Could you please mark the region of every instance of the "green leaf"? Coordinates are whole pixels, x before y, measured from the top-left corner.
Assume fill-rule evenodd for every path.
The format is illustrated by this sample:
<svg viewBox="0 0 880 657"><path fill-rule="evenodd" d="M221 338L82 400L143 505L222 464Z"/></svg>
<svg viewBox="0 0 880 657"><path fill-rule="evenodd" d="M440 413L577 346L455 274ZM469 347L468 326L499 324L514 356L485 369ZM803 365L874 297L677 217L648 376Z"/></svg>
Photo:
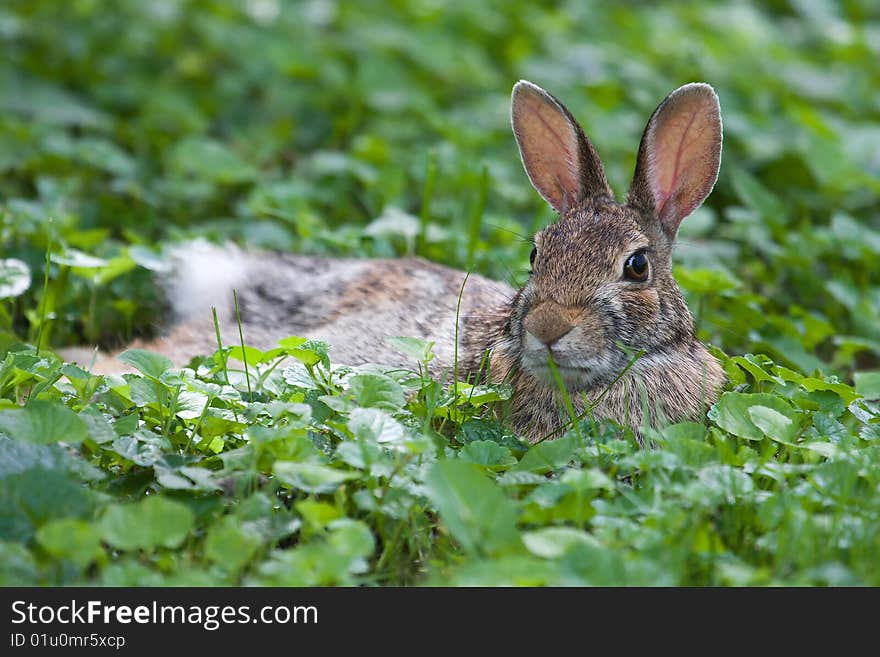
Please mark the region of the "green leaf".
<svg viewBox="0 0 880 657"><path fill-rule="evenodd" d="M858 398L858 394L851 386L833 381L829 381L815 377L805 376L784 367L777 365L775 369L783 381L795 382L809 391L820 391L827 390L835 393L843 400L845 404L849 404L853 401Z"/></svg>
<svg viewBox="0 0 880 657"><path fill-rule="evenodd" d="M517 463L517 460L509 449L493 441L483 440L485 441L474 441L469 443L462 448L459 453L459 458L483 466L492 471L502 471Z"/></svg>
<svg viewBox="0 0 880 657"><path fill-rule="evenodd" d="M820 454L826 458L832 458L838 454L840 450L835 444L823 441L815 441L811 442L803 443L799 445L800 448L815 452Z"/></svg>
<svg viewBox="0 0 880 657"><path fill-rule="evenodd" d="M47 470L67 471L73 468L73 457L67 449L57 444L41 444L17 440L0 435L0 479L9 475L25 471L34 468L41 468Z"/></svg>
<svg viewBox="0 0 880 657"><path fill-rule="evenodd" d="M425 481L426 493L439 510L441 518L465 551L480 554L498 554L515 549L521 543L516 527L517 508L505 497L500 488L488 480L475 465L456 460L437 462L431 469Z"/></svg>
<svg viewBox="0 0 880 657"><path fill-rule="evenodd" d="M42 526L37 532L36 536L37 540L48 553L59 559L68 559L83 568L99 557L103 552L100 546L101 537L93 525L82 521L67 518L50 522Z"/></svg>
<svg viewBox="0 0 880 657"><path fill-rule="evenodd" d="M225 571L236 573L253 558L261 546L262 542L253 532L247 531L242 527L240 521L230 515L211 526L205 541L205 558L222 566Z"/></svg>
<svg viewBox="0 0 880 657"><path fill-rule="evenodd" d="M815 413L813 416L813 425L817 434L829 440L833 443L840 443L846 441L849 436L849 431L845 425L832 417L822 413Z"/></svg>
<svg viewBox="0 0 880 657"><path fill-rule="evenodd" d="M278 340L277 344L282 348L286 350L298 349L308 341L308 339L304 337L294 336L289 336Z"/></svg>
<svg viewBox="0 0 880 657"><path fill-rule="evenodd" d="M296 509L304 519L308 526L315 529L322 529L332 522L342 517L342 512L336 507L329 503L312 500L301 500L294 505Z"/></svg>
<svg viewBox="0 0 880 657"><path fill-rule="evenodd" d="M186 390L182 390L177 396L175 407L175 414L179 417L192 420L201 417L209 400L208 395L200 392Z"/></svg>
<svg viewBox="0 0 880 657"><path fill-rule="evenodd" d="M279 346L289 355L298 360L306 366L313 366L320 363L327 369L330 369L329 354L329 345L323 341L292 336L278 341Z"/></svg>
<svg viewBox="0 0 880 657"><path fill-rule="evenodd" d="M112 442L117 436L113 426L109 421L98 409L93 406L88 406L79 413L79 418L86 424L89 438L96 443L100 444Z"/></svg>
<svg viewBox="0 0 880 657"><path fill-rule="evenodd" d="M537 530L523 533L522 540L528 550L534 555L548 559L555 559L561 557L574 546L583 544L599 547L600 543L589 534L581 530L568 527L547 527Z"/></svg>
<svg viewBox="0 0 880 657"><path fill-rule="evenodd" d="M375 549L375 540L368 526L362 522L348 518L342 518L329 523L330 533L328 537L328 543L336 552L350 558L369 557Z"/></svg>
<svg viewBox="0 0 880 657"><path fill-rule="evenodd" d="M615 491L615 484L613 480L601 470L597 468L579 469L572 468L566 471L560 479L561 482L570 486L575 490L583 492L598 490Z"/></svg>
<svg viewBox="0 0 880 657"><path fill-rule="evenodd" d="M134 550L138 549L151 550L157 547L176 548L180 546L189 534L194 522L194 515L189 508L179 503L160 496L151 496L135 504L115 505L109 507L97 525L102 538L111 545L121 550Z"/></svg>
<svg viewBox="0 0 880 657"><path fill-rule="evenodd" d="M542 442L530 448L517 465L513 467L511 471L527 471L545 473L565 465L573 459L577 445L577 438L571 434L558 439Z"/></svg>
<svg viewBox="0 0 880 657"><path fill-rule="evenodd" d="M134 435L126 436L121 436L114 441L107 450L123 458L143 467L150 467L161 460L165 444L160 437L145 430L138 430Z"/></svg>
<svg viewBox="0 0 880 657"><path fill-rule="evenodd" d="M60 253L54 253L50 255L50 261L59 264L82 269L99 269L107 266L108 261L102 258L95 257L76 249L70 248Z"/></svg>
<svg viewBox="0 0 880 657"><path fill-rule="evenodd" d="M246 361L249 367L256 365L263 362L264 352L253 347L245 345L244 347L237 345L230 348L228 352L228 358L236 360L242 363Z"/></svg>
<svg viewBox="0 0 880 657"><path fill-rule="evenodd" d="M22 294L27 291L31 283L31 277L30 270L25 262L15 259L0 259L0 299L20 296Z"/></svg>
<svg viewBox="0 0 880 657"><path fill-rule="evenodd" d="M282 371L282 376L284 380L288 385L309 390L318 390L320 387L313 377L309 373L305 366L301 362L297 362L285 367Z"/></svg>
<svg viewBox="0 0 880 657"><path fill-rule="evenodd" d="M288 461L276 461L273 467L274 474L282 482L294 488L311 493L327 493L332 492L345 482L358 477L356 473L346 472L331 467L310 463L304 463Z"/></svg>
<svg viewBox="0 0 880 657"><path fill-rule="evenodd" d="M83 486L81 482L75 482L65 472L38 466L19 471L14 474L0 478L0 540L10 540L27 541L40 526L52 519L72 517L81 518L88 514L93 508L94 498Z"/></svg>
<svg viewBox="0 0 880 657"><path fill-rule="evenodd" d="M365 235L372 237L382 237L386 238L401 237L409 245L413 244L421 230L419 218L412 215L396 207L390 205L385 207L381 215L368 224L363 230Z"/></svg>
<svg viewBox="0 0 880 657"><path fill-rule="evenodd" d="M372 408L357 408L352 411L347 426L354 436L362 439L379 443L390 443L402 440L405 435L404 426L384 411Z"/></svg>
<svg viewBox="0 0 880 657"><path fill-rule="evenodd" d="M334 453L334 459L358 469L365 469L373 476L388 476L394 471L393 462L387 450L378 444L367 441L360 440L356 441L344 441L339 444Z"/></svg>
<svg viewBox="0 0 880 657"><path fill-rule="evenodd" d="M145 375L157 379L165 372L173 367L172 361L163 355L140 349L129 349L117 356L118 360L133 367Z"/></svg>
<svg viewBox="0 0 880 657"><path fill-rule="evenodd" d="M723 270L701 268L691 269L676 266L675 271L676 279L683 289L698 295L706 295L710 294L717 295L737 288L742 285L740 281L732 277Z"/></svg>
<svg viewBox="0 0 880 657"><path fill-rule="evenodd" d="M433 350L434 342L410 337L400 336L389 336L384 338L392 347L401 353L419 362L426 363L430 362L434 357Z"/></svg>
<svg viewBox="0 0 880 657"><path fill-rule="evenodd" d="M166 407L170 401L169 389L163 384L155 379L141 377L134 375L127 375L125 377L129 384L129 394L130 398L135 405L139 407L143 407L152 403L158 407Z"/></svg>
<svg viewBox="0 0 880 657"><path fill-rule="evenodd" d="M795 432L799 424L798 413L781 398L765 393L758 393L752 394L732 392L725 392L708 413L709 418L724 430L747 440L762 440L765 435L764 431L756 425L749 413L749 409L753 406L765 407L777 413L792 422ZM756 414L768 429L774 431L774 427L782 429L778 422L774 426L772 418L762 411L757 411Z"/></svg>
<svg viewBox="0 0 880 657"><path fill-rule="evenodd" d="M170 165L179 173L192 175L213 182L223 184L232 184L250 181L256 176L257 171L254 167L247 163L226 145L218 141L197 137L190 137L177 144L171 153Z"/></svg>
<svg viewBox="0 0 880 657"><path fill-rule="evenodd" d="M777 376L769 374L765 371L764 367L773 366L773 361L762 355L747 354L745 357L735 356L728 359L732 362L735 363L750 373L754 378L756 382L760 382L764 381L782 384L783 380Z"/></svg>
<svg viewBox="0 0 880 657"><path fill-rule="evenodd" d="M136 264L151 271L163 274L170 272L172 268L169 260L161 255L154 252L145 246L139 245L133 245L128 248L128 255Z"/></svg>
<svg viewBox="0 0 880 657"><path fill-rule="evenodd" d="M739 197L750 207L758 211L763 218L776 222L784 222L788 214L788 207L782 203L778 197L760 183L757 179L742 168L733 168L731 175L734 189Z"/></svg>
<svg viewBox="0 0 880 657"><path fill-rule="evenodd" d="M751 421L765 435L772 440L789 445L794 445L793 441L798 432L798 425L789 417L771 408L759 405L755 405L748 408L748 414Z"/></svg>
<svg viewBox="0 0 880 657"><path fill-rule="evenodd" d="M518 454L523 452L529 446L523 440L514 435L512 431L498 422L480 418L472 418L463 423L456 434L456 440L461 443L466 444L470 442L489 440L505 446Z"/></svg>
<svg viewBox="0 0 880 657"><path fill-rule="evenodd" d="M88 437L88 425L74 412L59 403L39 400L35 400L23 408L0 410L0 433L6 433L10 438L44 444L62 441L77 445Z"/></svg>
<svg viewBox="0 0 880 657"><path fill-rule="evenodd" d="M33 555L25 546L19 543L0 541L0 586L6 587L21 586L33 586L41 581L40 572Z"/></svg>
<svg viewBox="0 0 880 657"><path fill-rule="evenodd" d="M700 441L704 440L707 432L706 427L701 423L685 421L669 425L663 428L663 436L668 440L687 440Z"/></svg>
<svg viewBox="0 0 880 657"><path fill-rule="evenodd" d="M372 407L392 411L400 409L405 404L405 397L403 389L398 382L386 375L380 374L358 374L348 379L349 389L361 407Z"/></svg>
<svg viewBox="0 0 880 657"><path fill-rule="evenodd" d="M153 464L154 471L157 483L167 490L210 491L215 491L221 489L210 469L178 464L179 459L173 456L166 456ZM217 452L223 449L222 440L220 447ZM221 440L216 437L212 442Z"/></svg>
<svg viewBox="0 0 880 657"><path fill-rule="evenodd" d="M459 383L456 386L459 397L459 402L463 401L467 401L474 406L479 406L493 402L508 400L512 395L512 387L508 384L486 384L474 385Z"/></svg>
<svg viewBox="0 0 880 657"><path fill-rule="evenodd" d="M855 380L855 389L858 394L869 400L880 400L880 371L862 372L856 372L854 376Z"/></svg>

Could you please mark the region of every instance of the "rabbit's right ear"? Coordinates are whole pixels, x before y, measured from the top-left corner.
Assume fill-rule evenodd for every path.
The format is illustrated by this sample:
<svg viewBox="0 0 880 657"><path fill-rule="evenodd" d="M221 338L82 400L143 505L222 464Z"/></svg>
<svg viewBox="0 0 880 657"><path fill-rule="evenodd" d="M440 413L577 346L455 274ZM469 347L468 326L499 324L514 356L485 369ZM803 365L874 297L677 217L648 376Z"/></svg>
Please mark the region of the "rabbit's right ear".
<svg viewBox="0 0 880 657"><path fill-rule="evenodd" d="M597 153L570 112L552 95L528 81L521 80L513 88L511 103L511 121L523 164L533 186L556 211L563 214L583 199L598 196L613 197Z"/></svg>
<svg viewBox="0 0 880 657"><path fill-rule="evenodd" d="M640 145L635 172L628 197L629 204L646 212L657 219L665 232L674 238L682 220L701 205L714 186L719 172L722 142L722 125L718 97L708 84L692 83L681 87L671 93L657 108L648 122Z"/></svg>

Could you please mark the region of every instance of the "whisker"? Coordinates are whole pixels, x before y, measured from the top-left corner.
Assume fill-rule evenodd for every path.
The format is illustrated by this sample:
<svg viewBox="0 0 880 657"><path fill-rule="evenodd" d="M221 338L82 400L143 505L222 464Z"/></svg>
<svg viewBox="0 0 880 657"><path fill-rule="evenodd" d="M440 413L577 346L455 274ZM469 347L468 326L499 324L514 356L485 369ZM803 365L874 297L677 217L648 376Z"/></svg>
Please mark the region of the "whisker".
<svg viewBox="0 0 880 657"><path fill-rule="evenodd" d="M486 223L485 225L498 231L503 232L514 235L521 239L525 243L532 243L532 237L499 225L491 223Z"/></svg>

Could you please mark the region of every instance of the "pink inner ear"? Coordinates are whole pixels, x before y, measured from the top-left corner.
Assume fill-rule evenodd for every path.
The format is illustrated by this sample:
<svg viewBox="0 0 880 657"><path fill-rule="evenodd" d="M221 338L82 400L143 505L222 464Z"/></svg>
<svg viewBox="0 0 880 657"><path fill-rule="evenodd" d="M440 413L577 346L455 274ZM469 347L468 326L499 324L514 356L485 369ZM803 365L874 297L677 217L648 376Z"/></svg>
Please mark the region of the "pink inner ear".
<svg viewBox="0 0 880 657"><path fill-rule="evenodd" d="M560 108L548 97L543 97L538 90L524 89L517 97L513 106L514 127L526 170L535 187L557 211L562 212L581 194L578 153L579 146L577 134Z"/></svg>
<svg viewBox="0 0 880 657"><path fill-rule="evenodd" d="M556 175L560 193L564 195L567 189L574 189L578 184L576 169L576 155L577 143L576 139L569 128L567 135L551 122L546 115L546 106L537 105L532 108L538 121L555 144L555 146L562 158L564 165Z"/></svg>
<svg viewBox="0 0 880 657"><path fill-rule="evenodd" d="M650 135L649 148L649 182L657 215L664 223L677 225L682 219L695 210L708 194L715 182L720 154L720 126L716 100L710 91L687 90L680 97L672 98L655 119Z"/></svg>

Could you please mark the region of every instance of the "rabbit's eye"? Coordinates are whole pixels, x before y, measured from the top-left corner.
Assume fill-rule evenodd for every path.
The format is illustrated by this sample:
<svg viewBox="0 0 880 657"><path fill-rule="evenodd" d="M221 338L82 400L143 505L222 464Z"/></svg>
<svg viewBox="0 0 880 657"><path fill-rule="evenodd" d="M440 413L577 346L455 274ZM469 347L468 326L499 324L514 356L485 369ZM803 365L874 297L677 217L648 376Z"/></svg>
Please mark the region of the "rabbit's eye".
<svg viewBox="0 0 880 657"><path fill-rule="evenodd" d="M647 280L649 271L649 264L647 256L644 250L639 250L630 256L627 260L624 267L624 275L627 279L638 282L643 282Z"/></svg>
<svg viewBox="0 0 880 657"><path fill-rule="evenodd" d="M533 267L537 254L537 247L533 245L533 249L531 250L530 257L530 265L532 265Z"/></svg>

